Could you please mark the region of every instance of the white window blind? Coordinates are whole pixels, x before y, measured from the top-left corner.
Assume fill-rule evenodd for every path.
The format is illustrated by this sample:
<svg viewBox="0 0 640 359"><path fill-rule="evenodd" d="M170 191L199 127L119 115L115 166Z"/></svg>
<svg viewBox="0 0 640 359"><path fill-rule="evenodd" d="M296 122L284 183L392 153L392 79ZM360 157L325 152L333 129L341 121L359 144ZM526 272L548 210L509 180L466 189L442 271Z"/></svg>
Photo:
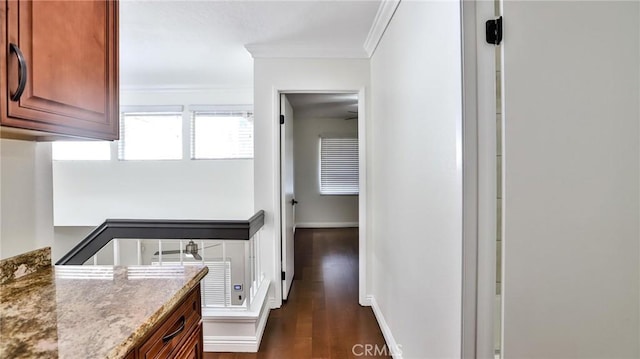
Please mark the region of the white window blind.
<svg viewBox="0 0 640 359"><path fill-rule="evenodd" d="M119 145L119 158L123 160L173 160L182 158L182 113L159 113L122 113L121 120L121 131Z"/></svg>
<svg viewBox="0 0 640 359"><path fill-rule="evenodd" d="M253 116L251 112L235 112L229 111L207 112L202 112L194 111L192 121L192 131L191 135L192 155L192 159L238 159L253 158Z"/></svg>
<svg viewBox="0 0 640 359"><path fill-rule="evenodd" d="M321 137L320 142L320 193L326 195L357 195L359 192L358 138L341 138Z"/></svg>

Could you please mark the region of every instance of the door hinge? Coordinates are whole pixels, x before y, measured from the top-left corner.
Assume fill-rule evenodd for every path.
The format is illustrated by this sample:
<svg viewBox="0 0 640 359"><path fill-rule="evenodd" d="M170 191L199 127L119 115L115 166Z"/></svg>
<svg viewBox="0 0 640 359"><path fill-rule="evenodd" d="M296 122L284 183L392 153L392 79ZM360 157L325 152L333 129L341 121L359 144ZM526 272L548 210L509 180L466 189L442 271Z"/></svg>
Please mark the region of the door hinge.
<svg viewBox="0 0 640 359"><path fill-rule="evenodd" d="M280 123L281 125L285 123L285 119L284 115L280 115Z"/></svg>
<svg viewBox="0 0 640 359"><path fill-rule="evenodd" d="M499 45L501 42L503 37L502 20L502 15L499 18L486 21L486 42L490 44Z"/></svg>
<svg viewBox="0 0 640 359"><path fill-rule="evenodd" d="M283 271L281 271L281 280L285 280L286 278L285 272Z"/></svg>

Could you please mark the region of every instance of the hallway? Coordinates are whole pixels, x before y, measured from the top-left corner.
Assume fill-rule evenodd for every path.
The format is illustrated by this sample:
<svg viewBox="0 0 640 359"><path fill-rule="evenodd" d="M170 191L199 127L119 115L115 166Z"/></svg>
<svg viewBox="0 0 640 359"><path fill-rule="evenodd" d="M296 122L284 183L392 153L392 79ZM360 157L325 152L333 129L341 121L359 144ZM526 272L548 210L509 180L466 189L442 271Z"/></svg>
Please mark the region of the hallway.
<svg viewBox="0 0 640 359"><path fill-rule="evenodd" d="M344 229L297 229L295 236L295 276L289 299L281 308L271 311L260 348L259 353L205 353L204 359L276 358L281 359L330 358L367 358L367 348L372 355L378 350L376 358L390 358L379 355L384 349L385 342L373 313L370 307L361 307L358 303L358 228L346 228Z"/></svg>

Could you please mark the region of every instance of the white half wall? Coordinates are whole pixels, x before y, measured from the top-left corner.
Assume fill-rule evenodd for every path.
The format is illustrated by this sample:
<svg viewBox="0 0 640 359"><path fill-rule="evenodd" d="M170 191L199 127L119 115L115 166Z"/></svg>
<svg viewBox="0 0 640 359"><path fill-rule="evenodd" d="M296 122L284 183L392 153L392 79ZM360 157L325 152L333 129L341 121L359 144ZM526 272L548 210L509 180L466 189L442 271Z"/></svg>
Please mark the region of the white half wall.
<svg viewBox="0 0 640 359"><path fill-rule="evenodd" d="M299 203L296 206L296 226L301 227L353 226L358 224L358 196L321 195L319 187L319 143L321 135L350 136L357 137L358 120L345 120L341 118L316 118L306 115L304 111L296 112L294 129L295 177L295 196Z"/></svg>
<svg viewBox="0 0 640 359"><path fill-rule="evenodd" d="M371 103L373 136L372 161L374 165L371 181L372 223L372 296L377 308L376 314L388 341L401 347L401 358L455 358L461 356L462 214L461 126L462 116L461 56L461 11L459 1L402 1L399 6L371 60Z"/></svg>
<svg viewBox="0 0 640 359"><path fill-rule="evenodd" d="M51 147L50 143L41 143L3 139L0 142L0 258L5 258L46 246L53 246L53 229Z"/></svg>
<svg viewBox="0 0 640 359"><path fill-rule="evenodd" d="M255 140L254 173L255 177L254 190L255 197L254 206L256 210L265 209L265 223L262 234L263 269L268 279L274 284L270 291L270 298L274 299L274 306L279 307L282 301L275 293L281 293L281 288L279 267L280 239L279 195L278 191L280 176L278 171L279 151L276 141L279 137L278 100L278 91L316 92L321 91L330 93L341 92L356 92L367 89L369 82L369 59L289 59L257 58L254 62L254 126Z"/></svg>

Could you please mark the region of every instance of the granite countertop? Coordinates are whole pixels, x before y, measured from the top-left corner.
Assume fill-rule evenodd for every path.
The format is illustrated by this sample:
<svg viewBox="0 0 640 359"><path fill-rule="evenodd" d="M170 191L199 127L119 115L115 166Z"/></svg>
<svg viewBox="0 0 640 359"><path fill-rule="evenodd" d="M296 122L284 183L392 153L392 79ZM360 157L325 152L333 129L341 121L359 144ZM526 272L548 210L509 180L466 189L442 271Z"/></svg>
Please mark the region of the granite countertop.
<svg viewBox="0 0 640 359"><path fill-rule="evenodd" d="M43 249L0 262L0 357L6 358L122 358L140 342L156 324L175 308L188 292L195 287L208 272L207 266L50 266L50 250Z"/></svg>

